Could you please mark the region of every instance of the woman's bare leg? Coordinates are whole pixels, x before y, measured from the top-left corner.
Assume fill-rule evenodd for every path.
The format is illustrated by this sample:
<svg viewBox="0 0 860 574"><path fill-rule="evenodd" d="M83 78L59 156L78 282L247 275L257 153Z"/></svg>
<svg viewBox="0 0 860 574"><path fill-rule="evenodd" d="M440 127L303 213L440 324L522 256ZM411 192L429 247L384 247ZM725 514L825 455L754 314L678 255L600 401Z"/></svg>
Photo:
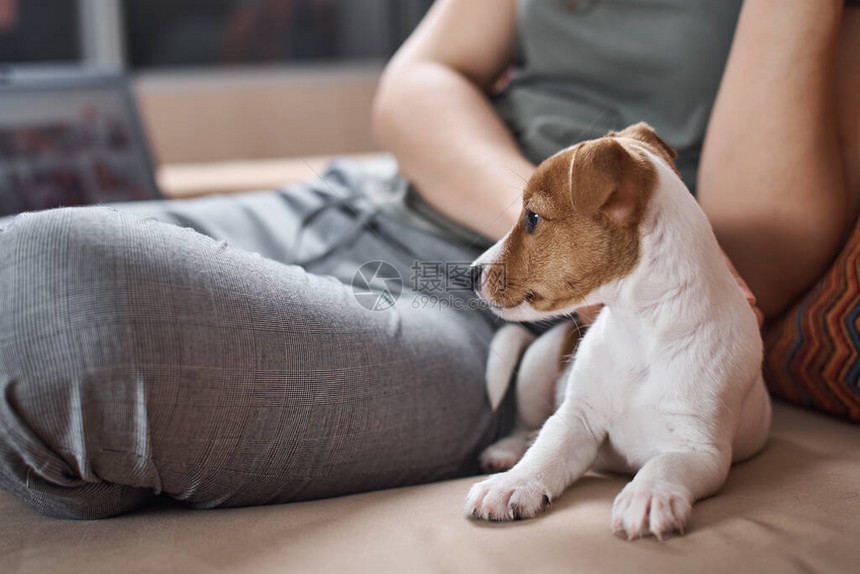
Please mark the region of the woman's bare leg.
<svg viewBox="0 0 860 574"><path fill-rule="evenodd" d="M860 204L860 6L845 10L843 15L838 62L837 90L840 140L845 168L846 180L852 201Z"/></svg>
<svg viewBox="0 0 860 574"><path fill-rule="evenodd" d="M760 306L768 317L777 316L796 298L806 292L827 267L838 252L856 216L858 204L848 191L839 138L836 88L840 30L843 13L842 0L747 0L744 4L729 61L717 99L705 143L698 185L701 203L712 222L720 242L758 298Z"/></svg>

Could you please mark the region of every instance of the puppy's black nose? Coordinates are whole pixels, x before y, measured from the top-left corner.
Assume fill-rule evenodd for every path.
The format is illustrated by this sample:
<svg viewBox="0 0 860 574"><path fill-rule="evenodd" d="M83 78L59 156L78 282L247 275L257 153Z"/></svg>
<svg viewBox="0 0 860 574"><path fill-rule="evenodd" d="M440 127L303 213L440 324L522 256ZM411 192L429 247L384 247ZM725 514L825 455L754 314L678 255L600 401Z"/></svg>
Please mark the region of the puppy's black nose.
<svg viewBox="0 0 860 574"><path fill-rule="evenodd" d="M481 285L480 283L481 279L482 271L482 266L479 264L474 264L471 268L471 285L472 289L476 290L480 289Z"/></svg>

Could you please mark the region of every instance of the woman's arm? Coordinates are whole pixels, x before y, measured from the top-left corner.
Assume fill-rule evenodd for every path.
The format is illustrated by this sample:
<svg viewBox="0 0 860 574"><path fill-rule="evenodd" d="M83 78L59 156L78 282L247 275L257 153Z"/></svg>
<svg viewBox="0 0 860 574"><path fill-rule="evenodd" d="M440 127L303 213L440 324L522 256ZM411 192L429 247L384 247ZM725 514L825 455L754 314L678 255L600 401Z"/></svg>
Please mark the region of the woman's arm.
<svg viewBox="0 0 860 574"><path fill-rule="evenodd" d="M843 0L746 0L706 137L700 169L698 187L700 200L724 249L748 283L768 318L779 315L821 276L840 249L857 215L858 201L847 182L837 109L837 71Z"/></svg>
<svg viewBox="0 0 860 574"><path fill-rule="evenodd" d="M422 23L387 66L375 101L374 126L379 141L397 157L402 171L430 204L453 219L490 238L498 239L511 228L520 211L519 194L535 167L520 153L514 140L489 103L486 94L510 63L516 35L516 0L438 0Z"/></svg>

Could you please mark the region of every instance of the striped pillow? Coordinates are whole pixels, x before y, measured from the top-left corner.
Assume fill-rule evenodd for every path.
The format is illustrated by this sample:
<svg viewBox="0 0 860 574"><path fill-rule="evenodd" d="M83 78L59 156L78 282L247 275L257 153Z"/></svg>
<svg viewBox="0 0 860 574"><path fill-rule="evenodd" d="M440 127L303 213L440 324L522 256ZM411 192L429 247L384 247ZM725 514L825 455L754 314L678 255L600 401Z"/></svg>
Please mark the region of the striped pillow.
<svg viewBox="0 0 860 574"><path fill-rule="evenodd" d="M860 422L860 311L860 224L854 230L845 248L828 271L810 292L790 309L784 317L768 324L765 330L765 379L772 394L788 401Z"/></svg>

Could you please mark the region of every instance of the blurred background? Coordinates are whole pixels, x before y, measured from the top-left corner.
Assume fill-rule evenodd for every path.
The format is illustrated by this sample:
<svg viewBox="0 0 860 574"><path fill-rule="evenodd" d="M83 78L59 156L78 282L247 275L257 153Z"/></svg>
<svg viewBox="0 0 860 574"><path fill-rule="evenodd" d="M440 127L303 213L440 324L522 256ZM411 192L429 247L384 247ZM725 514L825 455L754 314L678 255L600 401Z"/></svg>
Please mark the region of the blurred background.
<svg viewBox="0 0 860 574"><path fill-rule="evenodd" d="M371 101L382 67L423 16L433 0L0 0L0 79L21 70L42 70L42 74L65 73L81 68L125 73L135 99L157 166L367 152L375 150L370 128Z"/></svg>

